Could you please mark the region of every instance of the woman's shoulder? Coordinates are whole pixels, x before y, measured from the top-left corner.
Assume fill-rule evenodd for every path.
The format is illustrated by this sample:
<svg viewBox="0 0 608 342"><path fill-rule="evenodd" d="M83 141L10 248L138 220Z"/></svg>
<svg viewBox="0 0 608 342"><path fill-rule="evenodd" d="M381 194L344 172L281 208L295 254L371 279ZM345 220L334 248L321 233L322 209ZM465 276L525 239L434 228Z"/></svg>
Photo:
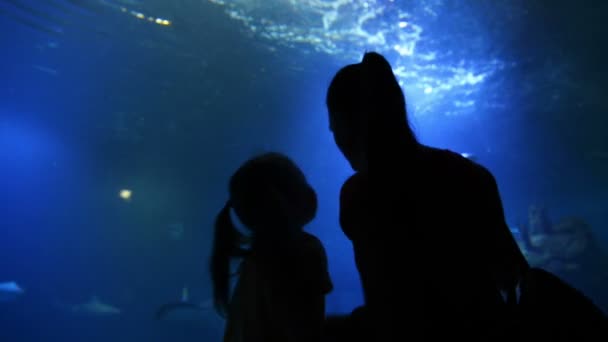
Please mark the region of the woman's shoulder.
<svg viewBox="0 0 608 342"><path fill-rule="evenodd" d="M426 156L426 160L439 167L438 169L450 172L456 172L468 174L477 178L482 178L487 179L493 177L489 170L484 166L466 157L461 154L448 149L442 149L426 146L424 146L422 154Z"/></svg>

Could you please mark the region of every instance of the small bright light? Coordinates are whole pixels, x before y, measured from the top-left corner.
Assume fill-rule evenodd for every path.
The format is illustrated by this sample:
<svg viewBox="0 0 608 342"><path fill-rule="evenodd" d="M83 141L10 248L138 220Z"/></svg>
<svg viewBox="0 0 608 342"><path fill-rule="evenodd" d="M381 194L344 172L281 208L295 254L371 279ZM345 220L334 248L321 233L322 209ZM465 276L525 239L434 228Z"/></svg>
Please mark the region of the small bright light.
<svg viewBox="0 0 608 342"><path fill-rule="evenodd" d="M426 94L430 94L433 90L433 88L431 87L427 87L424 89L424 93Z"/></svg>
<svg viewBox="0 0 608 342"><path fill-rule="evenodd" d="M155 22L158 24L162 24L163 22L163 20L159 18L156 18Z"/></svg>
<svg viewBox="0 0 608 342"><path fill-rule="evenodd" d="M135 16L139 19L145 19L145 15L141 13L136 13Z"/></svg>
<svg viewBox="0 0 608 342"><path fill-rule="evenodd" d="M403 21L401 22L399 22L399 26L400 28L404 28L408 26L408 23Z"/></svg>
<svg viewBox="0 0 608 342"><path fill-rule="evenodd" d="M127 189L122 189L120 192L120 197L125 200L130 200L132 195L132 191Z"/></svg>
<svg viewBox="0 0 608 342"><path fill-rule="evenodd" d="M168 26L172 23L168 20L163 20L162 23L162 25Z"/></svg>

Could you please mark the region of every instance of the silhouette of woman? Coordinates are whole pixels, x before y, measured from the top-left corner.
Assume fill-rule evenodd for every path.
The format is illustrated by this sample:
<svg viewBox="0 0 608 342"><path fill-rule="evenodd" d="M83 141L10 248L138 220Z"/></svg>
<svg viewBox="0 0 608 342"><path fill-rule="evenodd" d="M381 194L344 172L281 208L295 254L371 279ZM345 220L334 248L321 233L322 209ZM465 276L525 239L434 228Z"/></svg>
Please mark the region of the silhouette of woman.
<svg viewBox="0 0 608 342"><path fill-rule="evenodd" d="M379 53L367 52L360 63L348 65L337 72L329 87L326 100L329 113L330 127L337 145L356 172L342 186L340 197L340 223L343 231L353 244L355 259L364 291L365 315L358 315L356 328L364 327L373 333L370 339L379 341L432 340L449 331L450 338L466 337L469 341L490 338L506 330L507 302L514 303L516 286L522 275L529 267L506 223L496 181L487 169L453 152L425 146L418 141L409 124L404 95L387 60Z"/></svg>

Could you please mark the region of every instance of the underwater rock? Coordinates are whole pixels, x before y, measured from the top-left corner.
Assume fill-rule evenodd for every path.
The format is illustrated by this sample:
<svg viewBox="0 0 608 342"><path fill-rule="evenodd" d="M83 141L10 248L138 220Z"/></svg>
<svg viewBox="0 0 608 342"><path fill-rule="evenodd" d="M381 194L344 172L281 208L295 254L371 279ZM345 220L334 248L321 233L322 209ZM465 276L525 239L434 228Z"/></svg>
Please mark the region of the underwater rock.
<svg viewBox="0 0 608 342"><path fill-rule="evenodd" d="M526 248L522 245L520 243L520 247L525 257L531 265L536 266L543 265L548 262L551 258L552 256L548 253L539 252L535 251L531 251Z"/></svg>
<svg viewBox="0 0 608 342"><path fill-rule="evenodd" d="M565 218L560 221L553 226L553 230L556 232L576 232L588 234L591 233L590 227L583 219L575 218Z"/></svg>
<svg viewBox="0 0 608 342"><path fill-rule="evenodd" d="M533 246L544 251L553 256L564 259L571 259L579 257L585 252L589 243L586 235L575 233L559 233L550 235L546 234L541 234L530 236L530 241Z"/></svg>
<svg viewBox="0 0 608 342"><path fill-rule="evenodd" d="M531 205L528 210L528 221L527 228L525 231L529 235L548 234L553 231L553 225L547 213L547 210L543 207L535 205Z"/></svg>
<svg viewBox="0 0 608 342"><path fill-rule="evenodd" d="M530 206L528 213L528 221L518 227L518 234L514 234L517 242L530 265L550 272L563 279L577 288L585 292L599 306L608 313L608 295L605 289L605 285L608 281L608 257L596 239L591 228L584 220L577 218L564 218L553 224L549 218L544 208L537 206Z"/></svg>
<svg viewBox="0 0 608 342"><path fill-rule="evenodd" d="M584 220L577 218L565 218L555 224L551 222L545 208L535 205L530 205L528 213L528 221L520 230L521 234L517 241L526 258L532 266L546 269L559 274L566 272L578 271L593 248L594 244L591 228Z"/></svg>

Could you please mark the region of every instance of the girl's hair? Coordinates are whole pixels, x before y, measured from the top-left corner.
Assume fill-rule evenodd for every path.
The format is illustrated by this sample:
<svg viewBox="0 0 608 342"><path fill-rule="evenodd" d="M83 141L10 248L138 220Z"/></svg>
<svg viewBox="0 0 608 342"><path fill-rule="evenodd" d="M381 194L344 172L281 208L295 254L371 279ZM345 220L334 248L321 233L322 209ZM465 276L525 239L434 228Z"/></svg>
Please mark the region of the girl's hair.
<svg viewBox="0 0 608 342"><path fill-rule="evenodd" d="M313 219L316 213L317 205L316 194L307 182L305 176L292 160L280 153L267 153L251 159L244 163L232 176L229 183L230 198L216 217L213 247L211 258L211 275L213 286L215 307L220 315L225 316L228 306L230 286L230 262L233 257L245 256L247 252L241 247L247 238L235 228L230 216L231 208L239 219L252 233L252 251L276 244L276 240L280 244L282 239L297 231Z"/></svg>

